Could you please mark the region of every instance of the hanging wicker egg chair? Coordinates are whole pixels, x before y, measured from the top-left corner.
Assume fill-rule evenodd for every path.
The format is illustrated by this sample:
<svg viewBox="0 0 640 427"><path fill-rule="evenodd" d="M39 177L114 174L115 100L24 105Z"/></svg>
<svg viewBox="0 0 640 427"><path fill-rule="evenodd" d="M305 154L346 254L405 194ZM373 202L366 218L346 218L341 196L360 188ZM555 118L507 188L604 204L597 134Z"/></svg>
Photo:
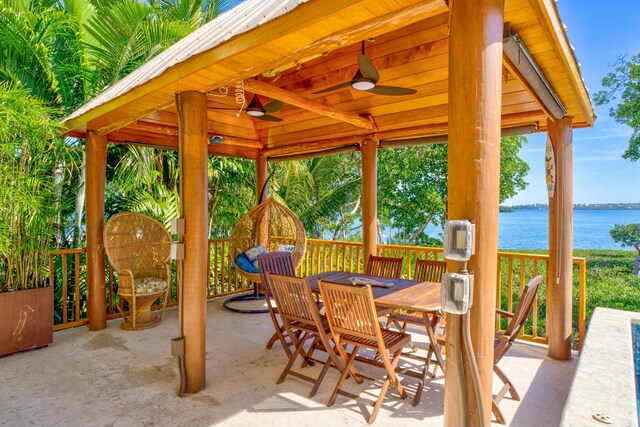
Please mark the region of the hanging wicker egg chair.
<svg viewBox="0 0 640 427"><path fill-rule="evenodd" d="M281 250L290 250L294 266L298 268L306 252L306 233L303 225L292 211L272 198L269 198L245 214L237 223L231 232L229 247L229 257L239 274L248 280L257 283L261 283L260 273L254 273L243 270L236 262L236 258L248 249L261 245L270 252Z"/></svg>

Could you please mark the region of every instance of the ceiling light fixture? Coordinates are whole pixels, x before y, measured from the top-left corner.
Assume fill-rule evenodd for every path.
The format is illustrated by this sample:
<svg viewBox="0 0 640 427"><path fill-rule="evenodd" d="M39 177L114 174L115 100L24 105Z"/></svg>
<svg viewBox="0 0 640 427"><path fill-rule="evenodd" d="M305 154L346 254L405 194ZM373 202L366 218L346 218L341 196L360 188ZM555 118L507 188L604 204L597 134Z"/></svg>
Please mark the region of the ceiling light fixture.
<svg viewBox="0 0 640 427"><path fill-rule="evenodd" d="M256 94L248 106L246 110L246 113L254 117L260 117L265 115L265 112L262 104L259 99L257 95Z"/></svg>

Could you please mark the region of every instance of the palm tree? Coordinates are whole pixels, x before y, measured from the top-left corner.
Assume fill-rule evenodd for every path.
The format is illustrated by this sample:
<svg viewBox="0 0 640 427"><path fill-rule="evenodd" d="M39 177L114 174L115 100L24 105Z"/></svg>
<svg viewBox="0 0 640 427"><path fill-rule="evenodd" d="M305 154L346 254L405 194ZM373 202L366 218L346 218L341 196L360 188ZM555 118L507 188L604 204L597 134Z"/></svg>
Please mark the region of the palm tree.
<svg viewBox="0 0 640 427"><path fill-rule="evenodd" d="M343 154L306 160L281 163L276 163L274 174L275 179L272 185L275 197L288 206L300 219L305 226L307 233L315 238L323 238L325 232L330 232L334 235L348 236L348 227L351 223L359 205L361 180L358 162L353 154Z"/></svg>

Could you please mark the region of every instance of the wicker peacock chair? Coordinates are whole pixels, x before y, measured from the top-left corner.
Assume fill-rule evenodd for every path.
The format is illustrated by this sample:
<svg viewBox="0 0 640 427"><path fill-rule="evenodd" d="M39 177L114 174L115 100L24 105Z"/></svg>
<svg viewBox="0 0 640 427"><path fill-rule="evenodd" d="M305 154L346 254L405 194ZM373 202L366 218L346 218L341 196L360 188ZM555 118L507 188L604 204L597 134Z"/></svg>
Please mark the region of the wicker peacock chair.
<svg viewBox="0 0 640 427"><path fill-rule="evenodd" d="M269 198L245 214L237 223L231 232L229 247L229 258L234 264L239 274L250 281L260 284L262 280L258 271L254 273L243 270L236 262L237 256L249 249L258 245L262 245L270 252L278 251L280 245L292 246L291 254L294 266L298 267L302 261L306 250L306 233L303 225L292 211L272 198Z"/></svg>
<svg viewBox="0 0 640 427"><path fill-rule="evenodd" d="M125 212L116 214L109 219L104 228L104 247L110 263L118 275L118 295L129 304L130 315L126 314L119 303L118 308L124 319L121 328L128 330L137 330L151 328L160 323L165 309L170 289L170 266L169 262L171 242L171 238L168 232L162 224L156 220L142 214ZM159 316L151 312L151 306L158 298L162 299L162 309Z"/></svg>

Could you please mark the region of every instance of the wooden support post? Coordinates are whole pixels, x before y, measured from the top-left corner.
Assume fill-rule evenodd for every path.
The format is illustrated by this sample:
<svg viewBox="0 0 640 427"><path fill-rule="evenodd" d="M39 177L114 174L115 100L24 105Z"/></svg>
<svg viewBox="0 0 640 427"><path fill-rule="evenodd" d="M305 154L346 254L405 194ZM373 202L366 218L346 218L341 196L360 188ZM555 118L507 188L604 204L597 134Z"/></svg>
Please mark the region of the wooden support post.
<svg viewBox="0 0 640 427"><path fill-rule="evenodd" d="M179 115L179 149L181 212L185 220L185 255L183 263L182 298L180 302L180 321L185 344L184 358L186 378L185 392L194 393L206 387L206 356L205 349L207 278L209 269L208 242L208 212L207 205L208 195L207 100L205 94L198 92L184 92L176 96Z"/></svg>
<svg viewBox="0 0 640 427"><path fill-rule="evenodd" d="M377 141L369 139L363 141L362 150L362 227L363 253L363 261L365 269L369 255L377 255Z"/></svg>
<svg viewBox="0 0 640 427"><path fill-rule="evenodd" d="M257 157L256 162L256 188L257 202L261 204L264 200L261 199L261 192L266 182L267 178L267 170L268 168L267 157L261 154ZM265 192L265 201L267 197L268 192Z"/></svg>
<svg viewBox="0 0 640 427"><path fill-rule="evenodd" d="M448 426L490 425L491 411L497 263L499 198L502 47L502 35L504 15L503 0L456 0L450 3L449 70L448 214L448 219L468 219L476 222L476 252L467 267L474 272L475 279L471 315L471 338L480 374L484 419L475 410L478 397L473 391L469 361L462 351L462 316L447 315L446 376L444 424ZM458 271L463 267L460 263L449 261L448 271ZM461 401L469 403L469 414L461 411Z"/></svg>
<svg viewBox="0 0 640 427"><path fill-rule="evenodd" d="M105 135L98 135L92 131L86 133L86 227L88 306L89 329L93 331L106 328L106 300L105 277L105 259L103 238L104 218L104 200L106 165L107 139Z"/></svg>
<svg viewBox="0 0 640 427"><path fill-rule="evenodd" d="M569 360L571 356L573 265L572 263L573 249L572 234L573 220L572 205L573 201L572 180L572 117L566 117L556 121L548 120L548 135L554 148L556 177L554 196L549 199L549 262L547 288L547 322L549 345L548 353L550 357L562 360Z"/></svg>

